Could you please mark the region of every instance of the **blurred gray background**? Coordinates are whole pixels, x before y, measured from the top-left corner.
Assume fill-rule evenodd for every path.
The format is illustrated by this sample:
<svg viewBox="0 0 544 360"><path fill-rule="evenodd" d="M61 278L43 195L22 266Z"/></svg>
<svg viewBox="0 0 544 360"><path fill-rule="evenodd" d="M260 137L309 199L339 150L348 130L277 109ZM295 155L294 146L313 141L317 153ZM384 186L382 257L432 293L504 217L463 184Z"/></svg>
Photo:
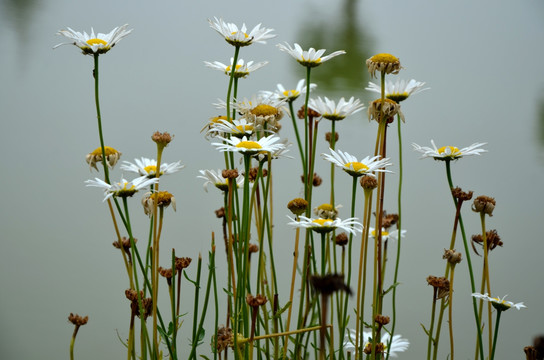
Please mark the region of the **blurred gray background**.
<svg viewBox="0 0 544 360"><path fill-rule="evenodd" d="M442 253L449 243L453 214L443 163L420 159L411 149L410 143L464 146L484 141L489 152L479 157L468 157L452 164L454 184L497 199L495 215L487 220L488 229L497 229L505 246L493 251L490 258L492 292L515 302L523 301L529 308L502 315L497 359L524 359L523 348L544 330L542 274L542 229L536 226L543 221L544 139L544 78L541 65L544 54L544 4L539 1L344 1L313 0L261 2L237 1L95 1L87 4L80 1L0 0L0 87L2 195L0 270L0 358L5 359L67 359L72 327L66 320L71 311L91 317L80 331L76 345L76 359L112 359L127 356L117 337L126 338L130 311L124 292L128 284L119 253L112 247L113 231L100 190L85 187L83 181L100 175L90 173L84 156L98 146L93 94L92 59L73 46L51 47L66 40L54 34L68 25L76 30L106 32L127 22L134 32L101 58L101 100L106 144L121 150L124 161L143 156L155 157L155 146L149 139L154 130L168 131L176 135L163 157L166 162L182 160L187 168L165 179L162 187L177 196L178 212L168 210L162 244L164 267L172 247L180 255L195 258L188 275L195 277L197 253L202 252L206 265L211 231L220 232L220 223L212 212L223 204L219 191L204 192L197 170L223 168L223 157L198 133L209 117L219 114L211 104L226 96L227 76L205 67L202 61L228 62L234 51L208 24L207 19L216 16L251 28L259 22L279 35L266 45L256 44L241 50L242 59L271 62L240 82L239 95L249 97L259 90L274 90L277 82L292 88L305 73L304 68L274 46L281 42L348 52L315 69L312 81L319 85L313 96L354 96L367 103L376 97L364 90L369 79L364 61L374 53L389 52L399 57L404 67L398 78L424 80L431 89L414 96L401 105L407 120L403 128L405 168L404 227L408 230L401 261L398 331L412 343L402 359L422 359L427 341L419 323L429 324L432 291L424 278L444 272ZM295 232L286 225L286 202L301 195L299 159L277 160L274 187L276 261L279 269L290 269L292 251ZM454 302L457 359L474 358L474 328L466 262L458 266ZM376 127L361 112L340 123L338 148L362 158L373 151ZM328 163L321 161L316 170L326 180L314 195L314 205L328 201ZM144 239L147 221L135 196L131 213L138 237ZM396 175L387 176L386 210L396 212ZM480 232L478 216L470 211L468 203L463 212L468 235ZM184 281L183 312L191 311L192 288ZM338 193L337 201L345 206L339 216L348 218L350 193ZM186 316L179 343L187 346L192 315ZM289 118L284 118L281 135L295 142ZM397 165L396 134L390 131L389 154ZM350 177L337 171L337 189L349 188ZM444 327L440 358L445 358L449 347ZM224 273L223 248L218 244L219 272ZM473 255L475 266L478 280L482 260ZM280 282L285 298L288 293L288 280ZM331 127L324 121L320 127L320 137ZM323 140L317 152L327 151ZM122 176L117 167L111 179ZM363 209L360 197L358 215ZM297 156L296 145L290 155Z"/></svg>

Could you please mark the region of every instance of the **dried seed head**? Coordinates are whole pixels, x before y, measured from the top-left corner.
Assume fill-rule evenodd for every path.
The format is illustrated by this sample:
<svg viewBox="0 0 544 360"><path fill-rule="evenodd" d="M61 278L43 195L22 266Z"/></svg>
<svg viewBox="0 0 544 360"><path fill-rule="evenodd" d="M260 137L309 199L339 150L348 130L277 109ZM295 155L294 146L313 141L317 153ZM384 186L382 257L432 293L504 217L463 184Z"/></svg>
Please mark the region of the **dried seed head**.
<svg viewBox="0 0 544 360"><path fill-rule="evenodd" d="M399 114L402 121L404 122L404 116L400 109L400 105L394 101L390 99L385 98L383 102L383 115L386 120L387 118L389 123L389 119L394 117L395 115ZM379 122L381 121L380 117L382 112L382 99L376 99L369 104L368 111L368 115L369 121L372 120Z"/></svg>
<svg viewBox="0 0 544 360"><path fill-rule="evenodd" d="M376 314L375 321L376 323L382 326L387 325L390 321L390 317L378 314L377 316Z"/></svg>
<svg viewBox="0 0 544 360"><path fill-rule="evenodd" d="M77 314L70 313L68 320L73 324L78 327L83 325L87 324L88 320L88 316L83 317Z"/></svg>
<svg viewBox="0 0 544 360"><path fill-rule="evenodd" d="M173 137L167 132L161 133L157 131L152 135L151 139L161 148L163 148L166 146L172 141Z"/></svg>
<svg viewBox="0 0 544 360"><path fill-rule="evenodd" d="M326 142L327 141L330 145L332 137L332 133L331 132L327 132L325 135ZM335 132L335 137L334 135L335 143L338 142L339 136L338 132Z"/></svg>
<svg viewBox="0 0 544 360"><path fill-rule="evenodd" d="M321 115L321 114L314 110L310 108L308 108L308 116L309 118L320 117ZM305 107L304 105L298 110L297 115L297 117L300 119L304 119L305 117Z"/></svg>
<svg viewBox="0 0 544 360"><path fill-rule="evenodd" d="M248 247L249 254L253 253L257 253L259 250L259 246L256 244L249 244L249 249Z"/></svg>
<svg viewBox="0 0 544 360"><path fill-rule="evenodd" d="M104 151L106 158L106 164L111 168L113 168L120 158L122 153L111 147L105 145ZM96 164L102 162L102 148L98 147L97 149L86 155L86 161L89 165L91 169L93 168L98 171Z"/></svg>
<svg viewBox="0 0 544 360"><path fill-rule="evenodd" d="M126 291L125 289L125 295L128 300L133 301L137 301L138 297L138 294L136 290L131 289L127 289ZM142 299L144 295L143 291L140 291L140 296Z"/></svg>
<svg viewBox="0 0 544 360"><path fill-rule="evenodd" d="M179 272L184 269L189 267L190 263L191 263L192 259L188 257L176 257L175 260L175 267L178 272Z"/></svg>
<svg viewBox="0 0 544 360"><path fill-rule="evenodd" d="M487 214L490 216L492 216L493 211L495 207L496 203L495 199L487 196L479 196L474 200L472 208L473 211L482 213Z"/></svg>
<svg viewBox="0 0 544 360"><path fill-rule="evenodd" d="M384 72L386 74L398 74L398 73L402 67L398 58L390 54L384 53L379 54L375 55L370 58L366 60L366 64L370 73L371 77L376 78L376 71Z"/></svg>
<svg viewBox="0 0 544 360"><path fill-rule="evenodd" d="M216 348L217 352L221 352L225 350L233 341L233 333L232 329L229 328L224 326L221 326L221 327L217 329L217 346ZM213 347L215 343L215 336L212 336L211 346Z"/></svg>
<svg viewBox="0 0 544 360"><path fill-rule="evenodd" d="M378 354L383 354L385 351L386 347L383 343L379 342L380 343L376 343L375 352L373 353ZM369 342L365 347L363 351L365 354L370 355L372 351L372 342Z"/></svg>
<svg viewBox="0 0 544 360"><path fill-rule="evenodd" d="M526 355L526 360L535 360L539 359L537 356L537 350L535 347L531 346L527 346L525 347L524 348L524 352ZM542 357L539 358L542 359Z"/></svg>
<svg viewBox="0 0 544 360"><path fill-rule="evenodd" d="M348 237L346 233L345 232L339 233L341 234L336 235L335 240L336 245L343 246L347 245L348 241Z"/></svg>
<svg viewBox="0 0 544 360"><path fill-rule="evenodd" d="M427 279L428 284L434 287L434 288L438 290L438 293L436 298L439 299L443 298L449 294L450 287L450 283L448 279L444 277L428 276Z"/></svg>
<svg viewBox="0 0 544 360"><path fill-rule="evenodd" d="M320 186L322 182L322 178L316 173L314 173L313 176L312 183L314 187L316 187ZM301 175L301 180L304 184L304 175Z"/></svg>
<svg viewBox="0 0 544 360"><path fill-rule="evenodd" d="M158 269L160 275L168 279L171 279L173 275L172 269L171 268L167 269L160 267Z"/></svg>
<svg viewBox="0 0 544 360"><path fill-rule="evenodd" d="M250 168L249 175L249 179L252 183L253 182L257 179L258 171L258 167L252 167L254 168ZM262 176L263 178L267 176L267 171L266 169L262 169Z"/></svg>
<svg viewBox="0 0 544 360"><path fill-rule="evenodd" d="M492 229L494 230L487 231L486 234L486 239L488 251L490 251L494 249L498 246L503 246L503 241L502 243L501 239L496 230ZM472 238L473 250L479 255L474 246L474 244L477 244L483 247L483 236L480 234L476 234L478 235L473 235Z"/></svg>
<svg viewBox="0 0 544 360"><path fill-rule="evenodd" d="M121 246L125 252L128 252L130 249L131 245L130 238L124 237L122 237L121 240L121 244L119 244L119 241L115 241L111 244L116 248L121 250ZM133 239L134 243L137 243L137 239Z"/></svg>
<svg viewBox="0 0 544 360"><path fill-rule="evenodd" d="M236 179L239 175L238 170L236 169L226 169L222 171L222 174L223 178L228 179Z"/></svg>
<svg viewBox="0 0 544 360"><path fill-rule="evenodd" d="M378 182L375 176L370 174L371 175L366 175L361 177L360 184L363 189L367 190L371 190L375 189L378 185Z"/></svg>
<svg viewBox="0 0 544 360"><path fill-rule="evenodd" d="M344 282L344 276L341 274L328 274L323 276L313 275L310 277L310 281L314 288L320 293L325 295L329 295L337 291L342 290L351 295L352 291Z"/></svg>
<svg viewBox="0 0 544 360"><path fill-rule="evenodd" d="M246 297L246 303L251 307L258 307L263 305L267 303L267 298L263 295L259 294L255 296L253 296L250 294L249 293Z"/></svg>
<svg viewBox="0 0 544 360"><path fill-rule="evenodd" d="M293 214L298 216L299 215L303 214L306 210L308 206L308 202L305 200L301 198L296 198L292 200L287 204L287 207Z"/></svg>
<svg viewBox="0 0 544 360"><path fill-rule="evenodd" d="M216 210L215 211L216 216L217 218L221 218L225 217L225 211L224 207L222 207Z"/></svg>
<svg viewBox="0 0 544 360"><path fill-rule="evenodd" d="M382 228L383 226L386 230L387 229L394 225L398 222L398 214L385 214L383 218L382 219Z"/></svg>
<svg viewBox="0 0 544 360"><path fill-rule="evenodd" d="M466 201L472 199L473 193L472 191L467 192L463 192L461 188L459 187L455 187L457 188L452 189L452 195L459 200Z"/></svg>
<svg viewBox="0 0 544 360"><path fill-rule="evenodd" d="M462 254L460 252L456 252L455 249L444 249L444 252L443 259L446 259L450 264L455 265L461 262L462 258Z"/></svg>

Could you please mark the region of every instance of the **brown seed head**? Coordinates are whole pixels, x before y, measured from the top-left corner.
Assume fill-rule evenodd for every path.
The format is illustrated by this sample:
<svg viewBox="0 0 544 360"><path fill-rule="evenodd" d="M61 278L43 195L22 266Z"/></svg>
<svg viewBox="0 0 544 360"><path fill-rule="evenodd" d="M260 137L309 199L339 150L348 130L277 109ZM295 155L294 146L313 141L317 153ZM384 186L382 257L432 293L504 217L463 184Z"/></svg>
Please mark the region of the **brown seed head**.
<svg viewBox="0 0 544 360"><path fill-rule="evenodd" d="M327 132L325 135L326 142L327 141L330 145L332 137L332 133L331 132ZM339 136L338 132L335 132L335 144L338 141L339 137Z"/></svg>
<svg viewBox="0 0 544 360"><path fill-rule="evenodd" d="M238 170L236 169L226 169L222 171L222 174L223 178L228 179L236 179L239 175Z"/></svg>
<svg viewBox="0 0 544 360"><path fill-rule="evenodd" d="M344 282L344 276L341 274L328 274L323 276L315 275L310 276L310 281L313 286L318 292L322 294L329 295L337 291L342 290L351 295L352 291Z"/></svg>
<svg viewBox="0 0 544 360"><path fill-rule="evenodd" d="M287 207L293 214L298 216L299 215L303 214L306 210L308 205L307 201L301 198L296 198L292 200L287 204Z"/></svg>
<svg viewBox="0 0 544 360"><path fill-rule="evenodd" d="M258 171L258 167L252 167L254 168L250 168L249 175L249 179L252 183L253 182L257 179ZM262 169L262 176L263 178L267 176L267 171L266 169Z"/></svg>
<svg viewBox="0 0 544 360"><path fill-rule="evenodd" d="M88 316L83 317L77 314L70 313L68 320L73 324L78 327L84 325L88 322Z"/></svg>
<svg viewBox="0 0 544 360"><path fill-rule="evenodd" d="M224 351L226 348L230 346L231 342L233 342L233 330L227 327L221 326L221 327L217 329L217 351L220 352ZM212 342L211 343L212 347L214 346L215 342L215 340L213 336L212 338Z"/></svg>
<svg viewBox="0 0 544 360"><path fill-rule="evenodd" d="M492 216L493 211L495 207L496 203L495 199L487 196L479 196L474 200L472 208L473 211L487 214L490 216Z"/></svg>
<svg viewBox="0 0 544 360"><path fill-rule="evenodd" d="M383 114L385 118L391 118L399 114L402 121L404 122L404 117L400 109L400 105L394 101L386 98L383 103ZM368 115L369 121L374 120L378 122L382 120L380 118L382 111L382 99L376 99L369 104L368 111Z"/></svg>
<svg viewBox="0 0 544 360"><path fill-rule="evenodd" d="M259 246L256 244L249 244L249 246L248 250L250 254L253 253L257 253L259 250Z"/></svg>
<svg viewBox="0 0 544 360"><path fill-rule="evenodd" d="M366 175L362 177L361 176L360 184L363 189L373 190L374 189L378 186L378 182L375 176L373 175Z"/></svg>
<svg viewBox="0 0 544 360"><path fill-rule="evenodd" d="M473 195L473 191L465 192L464 193L460 187L455 187L457 188L452 189L452 195L459 200L466 201L471 200Z"/></svg>
<svg viewBox="0 0 544 360"><path fill-rule="evenodd" d="M131 289L127 289L126 291L125 289L125 295L128 300L133 301L137 301L138 297L138 294L136 290ZM143 291L140 291L140 296L142 299L144 295Z"/></svg>
<svg viewBox="0 0 544 360"><path fill-rule="evenodd" d="M502 243L501 239L496 230L492 229L494 230L487 231L486 234L486 239L488 250L489 251L493 250L494 249L498 246L503 246L503 241ZM477 234L472 236L472 240L473 244L475 243L483 247L483 237L481 234ZM478 254L476 250L473 245L473 247L474 251Z"/></svg>
<svg viewBox="0 0 544 360"><path fill-rule="evenodd" d="M377 316L376 314L375 321L376 323L382 326L387 325L390 321L390 317L378 314Z"/></svg>
<svg viewBox="0 0 544 360"><path fill-rule="evenodd" d="M381 343L376 343L375 352L373 353L378 354L383 354L385 351L385 346L384 344L380 342ZM365 347L363 351L365 354L370 355L372 351L372 342L369 342Z"/></svg>
<svg viewBox="0 0 544 360"><path fill-rule="evenodd" d="M171 279L173 275L172 269L171 268L167 269L160 267L157 269L159 270L159 274L164 277L168 279Z"/></svg>
<svg viewBox="0 0 544 360"><path fill-rule="evenodd" d="M339 233L341 234L336 235L335 240L336 245L343 246L347 245L348 241L348 237L346 233L345 232Z"/></svg>
<svg viewBox="0 0 544 360"><path fill-rule="evenodd" d="M444 277L428 276L427 279L428 284L432 286L436 289L438 290L437 300L438 299L440 299L448 295L450 287L450 283L448 279Z"/></svg>
<svg viewBox="0 0 544 360"><path fill-rule="evenodd" d="M156 203L159 208L165 208L171 205L175 212L176 210L176 201L173 195L166 191L158 191L160 192L153 193L149 192L145 194L141 201L145 214L151 217L153 214Z"/></svg>
<svg viewBox="0 0 544 360"><path fill-rule="evenodd" d="M446 259L450 264L455 265L461 262L462 258L462 254L460 252L456 252L455 249L444 249L444 252L443 259Z"/></svg>
<svg viewBox="0 0 544 360"><path fill-rule="evenodd" d="M186 268L188 268L192 260L191 258L187 257L176 257L175 260L175 267L178 272Z"/></svg>
<svg viewBox="0 0 544 360"><path fill-rule="evenodd" d="M310 108L308 108L308 116L309 118L320 117L321 115L321 114L314 110ZM297 117L300 119L304 119L305 117L305 107L304 105L298 110L297 115Z"/></svg>
<svg viewBox="0 0 544 360"><path fill-rule="evenodd" d="M313 176L312 183L314 187L316 187L320 186L322 182L322 178L316 173L314 173ZM301 181L304 182L304 175L301 175Z"/></svg>
<svg viewBox="0 0 544 360"><path fill-rule="evenodd" d="M383 226L386 230L387 229L394 225L398 222L398 214L385 214L385 215L382 219L382 228Z"/></svg>
<svg viewBox="0 0 544 360"><path fill-rule="evenodd" d="M172 141L173 137L167 132L161 133L157 131L152 135L151 139L160 147L163 148L169 144Z"/></svg>
<svg viewBox="0 0 544 360"><path fill-rule="evenodd" d="M255 296L253 296L250 294L249 293L246 297L246 303L251 307L258 307L263 305L266 304L267 300L267 298L263 295L259 294Z"/></svg>
<svg viewBox="0 0 544 360"><path fill-rule="evenodd" d="M219 218L223 218L225 215L225 211L224 207L222 207L216 210L215 211L216 217Z"/></svg>
<svg viewBox="0 0 544 360"><path fill-rule="evenodd" d="M531 346L527 346L525 347L524 348L524 352L526 355L526 360L537 360L537 350L535 347ZM541 357L540 359L542 359Z"/></svg>
<svg viewBox="0 0 544 360"><path fill-rule="evenodd" d="M122 237L120 246L119 241L115 241L111 244L116 248L119 249L123 248L124 251L128 251L130 249L131 245L130 238L124 237ZM134 243L138 242L137 241L137 239L133 239Z"/></svg>

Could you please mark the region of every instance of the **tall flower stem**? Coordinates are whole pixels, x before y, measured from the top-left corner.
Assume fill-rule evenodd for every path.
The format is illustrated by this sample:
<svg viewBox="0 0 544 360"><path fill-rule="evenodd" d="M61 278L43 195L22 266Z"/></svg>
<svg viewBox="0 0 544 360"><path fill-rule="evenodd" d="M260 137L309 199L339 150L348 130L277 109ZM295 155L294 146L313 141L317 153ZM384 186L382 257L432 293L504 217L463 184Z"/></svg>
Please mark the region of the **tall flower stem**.
<svg viewBox="0 0 544 360"><path fill-rule="evenodd" d="M471 289L472 293L475 293L475 284L473 271L471 259L468 244L465 233L464 226L461 214L459 214L459 227L460 227L463 240L464 249L466 255L470 278L471 285ZM473 296L472 300L473 304L473 309L477 330L477 338L478 344L482 345L482 335L480 322L476 302L476 300ZM451 175L451 168L450 164L451 160L445 159L446 168L446 172L450 191L454 188ZM484 360L484 356L482 347L480 345L480 359ZM455 206L457 207L457 200L452 194L452 198Z"/></svg>
<svg viewBox="0 0 544 360"><path fill-rule="evenodd" d="M331 183L330 204L334 209L335 201L335 192L334 185L335 171L335 167L334 163L331 163L330 179ZM330 146L332 150L335 150L335 143L336 139L335 132L335 125L336 121L332 119L331 129Z"/></svg>
<svg viewBox="0 0 544 360"><path fill-rule="evenodd" d="M306 91L304 107L304 122L305 128L304 135L305 139L304 158L304 162L305 168L303 174L305 199L310 203L309 195L310 191L309 190L313 180L313 173L311 175L309 172L310 163L309 148L309 139L308 134L309 126L311 126L308 121L308 108L310 89L310 81L311 67L307 67L306 80ZM305 215L309 216L311 209L310 204ZM307 176L309 175L312 179Z"/></svg>
<svg viewBox="0 0 544 360"><path fill-rule="evenodd" d="M301 158L302 168L304 172L306 168L306 162L305 155L300 138L298 127L296 123L296 115L294 111L293 105L293 101L289 101L289 107L294 130L296 135L297 143L299 149L299 153Z"/></svg>
<svg viewBox="0 0 544 360"><path fill-rule="evenodd" d="M235 51L233 59L233 63L231 69L231 73L230 75L226 101L227 119L230 123L231 119L232 121L230 107L231 93L233 88L235 69L236 71L236 66L239 54L240 46L235 46Z"/></svg>
<svg viewBox="0 0 544 360"><path fill-rule="evenodd" d="M99 100L99 59L98 61L99 54L94 52L94 69L93 74L95 82L95 103L97 116L98 130L99 136L102 155L102 163L104 170L105 177L105 181L110 185L109 173L106 161L106 157L102 126L101 117L100 105Z"/></svg>
<svg viewBox="0 0 544 360"><path fill-rule="evenodd" d="M487 237L485 221L485 213L480 211L480 216L482 231L483 244L484 258L483 273L482 288L485 282L487 289L487 293L491 294L490 286L489 267L489 249L487 241ZM492 350L492 321L491 306L491 302L488 302L488 324L489 346L489 354ZM481 293L485 293L482 290Z"/></svg>
<svg viewBox="0 0 544 360"><path fill-rule="evenodd" d="M433 287L433 302L431 316L430 327L428 333L427 357L427 360L431 360L431 346L432 346L434 342L432 337L434 328L434 324L436 305L437 295L437 291L438 291L436 287Z"/></svg>
<svg viewBox="0 0 544 360"><path fill-rule="evenodd" d="M449 299L448 307L448 311L449 321L448 321L450 341L450 360L454 360L454 349L453 326L453 311L452 304L453 296L452 298L453 293L454 275L455 265L454 263L451 267L450 286L448 299Z"/></svg>
<svg viewBox="0 0 544 360"><path fill-rule="evenodd" d="M496 320L494 336L492 350L490 360L494 360L498 333L500 321L501 313L502 315L502 310L497 309L497 316Z"/></svg>
<svg viewBox="0 0 544 360"><path fill-rule="evenodd" d="M289 332L290 328L290 324L292 312L292 308L293 308L292 304L294 293L294 287L296 274L298 255L299 241L300 227L296 227L295 242L293 257L294 256L293 260L292 275L290 290L289 305L287 320L286 325L286 332ZM286 335L284 342L283 357L286 358L287 351L288 345L288 335ZM296 219L298 222L298 215Z"/></svg>

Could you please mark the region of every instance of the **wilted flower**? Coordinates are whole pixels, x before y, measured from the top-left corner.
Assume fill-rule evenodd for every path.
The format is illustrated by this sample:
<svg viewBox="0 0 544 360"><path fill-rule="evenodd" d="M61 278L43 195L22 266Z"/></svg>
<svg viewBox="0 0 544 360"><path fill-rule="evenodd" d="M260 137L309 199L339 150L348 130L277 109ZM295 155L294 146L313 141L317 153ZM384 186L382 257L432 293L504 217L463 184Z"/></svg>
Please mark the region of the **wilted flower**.
<svg viewBox="0 0 544 360"><path fill-rule="evenodd" d="M62 45L72 44L80 48L84 55L101 54L108 52L118 42L132 32L132 30L126 30L128 24L122 25L124 26L114 28L111 32L107 34L99 33L95 34L93 29L91 29L91 34L87 34L86 32L80 33L68 27L67 30L61 30L56 34L62 35L73 41L59 44L53 47L56 48Z"/></svg>
<svg viewBox="0 0 544 360"><path fill-rule="evenodd" d="M113 148L108 146L104 146L104 151L106 158L106 164L111 168L113 168L120 158L122 153ZM96 163L102 163L102 148L98 147L97 149L86 155L86 161L91 168L95 168L98 172L98 169Z"/></svg>

